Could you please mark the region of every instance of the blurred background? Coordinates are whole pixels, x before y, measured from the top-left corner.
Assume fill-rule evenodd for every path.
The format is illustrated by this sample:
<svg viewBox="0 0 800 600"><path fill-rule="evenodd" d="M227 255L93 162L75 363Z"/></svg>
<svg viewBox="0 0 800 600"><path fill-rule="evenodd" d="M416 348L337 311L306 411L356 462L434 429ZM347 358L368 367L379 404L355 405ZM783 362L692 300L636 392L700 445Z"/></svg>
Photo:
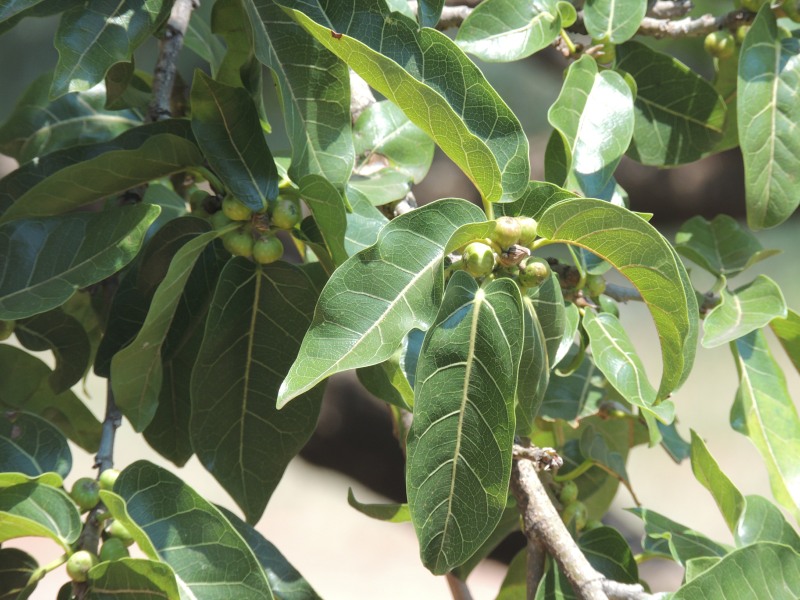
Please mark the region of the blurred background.
<svg viewBox="0 0 800 600"><path fill-rule="evenodd" d="M370 396L349 373L330 380L317 431L299 458L292 463L257 528L273 542L326 599L450 598L445 581L429 574L419 563L417 543L410 524L390 524L371 520L347 506L348 486L362 502L404 501L403 460L392 431L391 417L383 404ZM629 194L633 210L654 213L653 223L671 240L682 221L698 213L709 219L721 213L744 218L743 174L740 154L735 150L675 169L660 171L623 159L616 177ZM772 497L762 460L748 440L730 428L727 417L737 388L736 370L729 349L722 347L712 350L699 349L694 372L675 396L680 432L687 438L690 427L706 440L710 451L741 491ZM733 541L710 495L695 481L688 462L678 466L659 448L638 447L631 452L628 469L637 496L644 505L726 544ZM523 61L510 64L479 64L489 80L519 118L530 139L533 178L543 178L543 152L550 130L545 113L558 95L567 61L551 48ZM58 19L27 19L0 38L0 123L6 120L20 95L37 76L54 67L58 58L52 42ZM732 289L753 279L758 273L766 273L781 285L790 307L800 308L797 260L800 219L794 218L779 228L757 234L764 246L785 251L730 282ZM444 197L460 197L479 202L479 195L459 169L438 150L428 177L414 190L420 204ZM642 303L623 306L622 316L654 382L660 375L660 350L650 315ZM523 544L521 536L507 541L492 560L485 561L467 581L476 600L494 599L504 574L504 565ZM119 433L115 456L118 469L143 458L175 470L174 466L157 456L126 423ZM210 500L235 510L235 504L194 458L177 474ZM711 76L711 59L702 51L702 37L673 43L648 40L660 50L670 52L707 77ZM607 521L624 532L636 553L642 533L641 521L623 510L634 505L630 495L621 487ZM683 570L665 560L644 563L639 570L655 591L676 590ZM274 91L267 84L266 103L273 132L267 139L274 154L289 148ZM105 382L91 376L85 388L77 385L75 390L100 419L104 410ZM43 563L54 559L60 551L52 542L28 539L13 543L33 553ZM32 597L40 600L53 599L66 578L63 568L46 577ZM800 399L800 378L771 336L775 356L785 371L793 398ZM80 476L92 476L93 457L74 448L74 469L67 481L67 487ZM150 70L158 50L152 40L136 52L136 67ZM699 2L692 15L732 10L731 3ZM200 62L185 48L179 70L187 80ZM14 161L0 155L0 176L17 167ZM706 292L712 282L693 274L695 287ZM212 2L205 0L200 11L210 13ZM39 357L52 364L46 352Z"/></svg>

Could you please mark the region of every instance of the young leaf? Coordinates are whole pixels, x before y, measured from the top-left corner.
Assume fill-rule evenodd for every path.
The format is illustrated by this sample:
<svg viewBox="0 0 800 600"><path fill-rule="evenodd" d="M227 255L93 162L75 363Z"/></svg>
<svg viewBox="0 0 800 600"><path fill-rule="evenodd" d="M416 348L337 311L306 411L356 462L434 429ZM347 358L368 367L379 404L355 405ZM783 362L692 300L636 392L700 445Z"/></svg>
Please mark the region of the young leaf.
<svg viewBox="0 0 800 600"><path fill-rule="evenodd" d="M791 547L800 554L800 536L786 520L780 509L763 497L749 494L745 499L744 510L733 532L736 540L737 546L742 547L753 543L766 541L780 543Z"/></svg>
<svg viewBox="0 0 800 600"><path fill-rule="evenodd" d="M590 199L577 199L553 205L543 214L538 225L538 234L549 240L568 242L588 249L613 265L638 288L652 315L661 341L663 372L657 398L663 399L686 379L694 359L698 330L697 317L698 311L696 297L683 265L670 245L651 225L633 213L607 202Z"/></svg>
<svg viewBox="0 0 800 600"><path fill-rule="evenodd" d="M435 316L443 291L442 265L444 256L453 248L446 247L452 235L460 225L482 221L485 217L481 210L464 200L446 199L425 206L396 218L383 228L375 244L352 257L336 270L321 294L311 326L303 341L299 354L280 389L278 403L279 408L334 373L379 363L391 357L409 331L414 328L427 329Z"/></svg>
<svg viewBox="0 0 800 600"><path fill-rule="evenodd" d="M122 558L116 560L102 562L91 569L88 574L90 597L100 599L118 599L135 597L148 598L163 598L167 600L181 600L174 572L170 566L160 561L137 558Z"/></svg>
<svg viewBox="0 0 800 600"><path fill-rule="evenodd" d="M748 224L753 230L774 227L787 219L800 204L800 190L797 177L800 142L795 126L800 120L800 105L797 101L797 91L800 84L800 38L785 37L779 31L776 18L768 7L760 11L745 37L739 64L737 105L739 140L744 160L747 213Z"/></svg>
<svg viewBox="0 0 800 600"><path fill-rule="evenodd" d="M400 504L368 504L360 502L356 499L353 493L352 488L348 488L348 496L347 500L349 505L365 515L378 520L396 523L407 522L411 520L408 504L404 503Z"/></svg>
<svg viewBox="0 0 800 600"><path fill-rule="evenodd" d="M63 478L69 474L72 464L71 452L64 436L58 429L42 418L24 412L6 411L0 416L0 472L14 472L32 476L36 476L53 471Z"/></svg>
<svg viewBox="0 0 800 600"><path fill-rule="evenodd" d="M511 451L514 433L514 401L520 352L522 347L522 307L518 289L509 279L498 279L481 289L468 273L459 270L452 276L436 319L427 332L419 359L415 384L414 420L408 436L406 484L411 515L418 536L423 564L435 574L442 574L466 561L483 543L496 527L505 508L511 467Z"/></svg>
<svg viewBox="0 0 800 600"><path fill-rule="evenodd" d="M588 0L584 7L584 19L587 31L595 39L604 39L614 44L620 44L631 38L637 31L647 11L648 3L644 0Z"/></svg>
<svg viewBox="0 0 800 600"><path fill-rule="evenodd" d="M131 261L138 251L147 230L159 213L160 208L152 205L135 205L93 213L77 213L55 217L24 218L0 225L0 256L6 257L6 268L0 271L0 319L20 319L50 310L62 304L77 290L102 280L114 273Z"/></svg>
<svg viewBox="0 0 800 600"><path fill-rule="evenodd" d="M70 551L70 545L76 541L81 531L80 515L76 506L65 492L47 484L30 481L0 487L0 543L16 538L29 536L47 537L55 541L67 551Z"/></svg>
<svg viewBox="0 0 800 600"><path fill-rule="evenodd" d="M82 6L71 8L62 15L54 42L60 56L50 91L50 97L55 99L69 92L86 91L102 80L107 70L115 63L131 60L133 51L153 33L169 13L172 3L165 0L95 0L89 8Z"/></svg>
<svg viewBox="0 0 800 600"><path fill-rule="evenodd" d="M215 81L200 71L196 69L191 93L192 127L198 145L214 170L231 194L256 213L266 208L267 202L276 198L278 193L278 172L262 131L257 110L248 92L240 87L232 87Z"/></svg>
<svg viewBox="0 0 800 600"><path fill-rule="evenodd" d="M745 498L720 468L706 447L702 439L692 429L691 434L691 455L692 469L696 478L713 496L729 528L733 532L745 508Z"/></svg>
<svg viewBox="0 0 800 600"><path fill-rule="evenodd" d="M138 461L123 470L113 488L126 501L129 515L146 535L160 559L169 564L174 570L179 586L199 600L225 598L272 600L273 596L267 578L247 544L219 511L213 505L171 473L146 461Z"/></svg>
<svg viewBox="0 0 800 600"><path fill-rule="evenodd" d="M381 0L359 0L343 10L323 11L319 2L305 3L294 0L278 0L289 15L333 53L342 58L375 89L402 109L409 119L426 132L465 173L488 201L514 200L525 191L529 177L528 143L518 120L486 80L481 72L446 35L432 29L422 28L401 14L392 15ZM474 114L470 108L480 106L480 110ZM331 30L342 35L332 37Z"/></svg>
<svg viewBox="0 0 800 600"><path fill-rule="evenodd" d="M309 325L318 293L314 284L302 270L282 261L260 268L244 258L230 260L220 275L208 315L202 344L192 373L190 434L192 446L200 461L233 497L251 524L258 521L289 462L305 444L316 426L323 388L319 386L308 392L285 409L278 412L275 405L278 389L300 346L300 342Z"/></svg>
<svg viewBox="0 0 800 600"><path fill-rule="evenodd" d="M800 517L800 464L795 458L800 455L800 419L787 389L785 376L770 353L764 334L759 331L755 331L731 343L740 379L740 384L731 413L731 424L733 428L751 439L765 460L772 490L777 501L796 517Z"/></svg>
<svg viewBox="0 0 800 600"><path fill-rule="evenodd" d="M787 307L780 287L771 279L764 275L759 275L755 280L731 292L726 287L720 291L721 302L708 313L704 321L704 335L701 342L704 347L711 348L727 343L763 327L776 318L781 318L787 316Z"/></svg>
<svg viewBox="0 0 800 600"><path fill-rule="evenodd" d="M561 26L561 17L556 5L556 0L486 0L475 7L459 28L455 41L462 50L473 55L486 62L515 61L531 55L550 45L559 34Z"/></svg>
<svg viewBox="0 0 800 600"><path fill-rule="evenodd" d="M770 326L780 342L796 369L800 372L800 314L792 310L788 310L788 315L784 318L777 318L770 322Z"/></svg>
<svg viewBox="0 0 800 600"><path fill-rule="evenodd" d="M618 47L616 69L631 75L637 84L637 93L634 105L635 119L633 139L628 155L636 161L653 166L675 166L699 159L720 140L725 120L725 102L709 83L675 58L656 51L641 43L630 41Z"/></svg>

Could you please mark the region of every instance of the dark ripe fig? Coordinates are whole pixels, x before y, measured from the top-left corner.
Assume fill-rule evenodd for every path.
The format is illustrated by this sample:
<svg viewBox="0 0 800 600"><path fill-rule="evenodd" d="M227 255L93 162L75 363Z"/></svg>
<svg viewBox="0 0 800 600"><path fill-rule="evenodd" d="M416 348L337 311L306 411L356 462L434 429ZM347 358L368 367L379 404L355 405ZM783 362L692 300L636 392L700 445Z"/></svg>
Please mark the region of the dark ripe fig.
<svg viewBox="0 0 800 600"><path fill-rule="evenodd" d="M233 196L229 195L224 198L222 205L222 212L230 219L234 221L245 221L250 219L253 213L253 211Z"/></svg>
<svg viewBox="0 0 800 600"><path fill-rule="evenodd" d="M268 264L279 260L283 255L284 251L284 247L280 239L274 235L268 234L260 237L255 243L253 247L253 259L260 264Z"/></svg>
<svg viewBox="0 0 800 600"><path fill-rule="evenodd" d="M518 220L513 217L503 216L496 219L496 225L491 238L504 250L517 243L520 237L521 231L521 226Z"/></svg>
<svg viewBox="0 0 800 600"><path fill-rule="evenodd" d="M474 277L479 277L487 275L494 269L495 263L495 255L493 249L482 242L476 242L469 243L464 250L463 255L464 267L466 271Z"/></svg>

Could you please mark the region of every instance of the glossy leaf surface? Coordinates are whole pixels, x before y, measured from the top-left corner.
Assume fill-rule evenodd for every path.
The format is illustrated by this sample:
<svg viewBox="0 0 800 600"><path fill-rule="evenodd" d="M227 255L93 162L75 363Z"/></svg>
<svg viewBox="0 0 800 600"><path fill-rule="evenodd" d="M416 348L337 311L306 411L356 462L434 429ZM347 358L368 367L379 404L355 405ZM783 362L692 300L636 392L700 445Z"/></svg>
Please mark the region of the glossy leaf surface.
<svg viewBox="0 0 800 600"><path fill-rule="evenodd" d="M64 436L58 429L43 419L32 414L7 411L0 415L0 472L16 472L31 476L36 476L49 472L58 473L62 478L67 476L72 466L71 452Z"/></svg>
<svg viewBox="0 0 800 600"><path fill-rule="evenodd" d="M748 495L745 499L744 509L733 533L735 537L737 545L741 547L759 541L769 541L784 544L791 547L800 554L800 536L786 520L781 510L765 498L754 495Z"/></svg>
<svg viewBox="0 0 800 600"><path fill-rule="evenodd" d="M456 272L451 279L437 317L426 335L419 358L415 383L414 420L408 437L406 482L410 510L420 544L422 563L436 574L444 573L468 559L494 530L505 508L511 465L511 450L514 432L514 398L519 357L522 345L522 308L518 288L509 279L499 279L482 288L466 272Z"/></svg>
<svg viewBox="0 0 800 600"><path fill-rule="evenodd" d="M312 174L304 177L300 182L300 194L311 212L323 238L335 265L340 265L349 257L345 245L347 222L346 200L335 187L321 176Z"/></svg>

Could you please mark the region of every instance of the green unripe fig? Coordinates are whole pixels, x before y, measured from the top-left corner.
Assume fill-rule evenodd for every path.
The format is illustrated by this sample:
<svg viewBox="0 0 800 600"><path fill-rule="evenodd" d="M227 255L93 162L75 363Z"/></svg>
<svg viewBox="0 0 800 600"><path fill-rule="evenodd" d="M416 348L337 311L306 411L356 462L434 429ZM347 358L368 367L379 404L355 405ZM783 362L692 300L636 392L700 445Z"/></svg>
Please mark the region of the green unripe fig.
<svg viewBox="0 0 800 600"><path fill-rule="evenodd" d="M77 479L71 489L70 495L73 500L83 512L91 509L98 505L100 499L99 495L100 487L97 481L87 477Z"/></svg>
<svg viewBox="0 0 800 600"><path fill-rule="evenodd" d="M579 501L576 501L566 506L566 507L562 513L562 521L567 525L573 522L577 531L583 530L587 524L588 518L588 510L584 503Z"/></svg>
<svg viewBox="0 0 800 600"><path fill-rule="evenodd" d="M234 230L222 236L223 245L233 256L242 256L248 258L253 255L254 241L250 231L240 230Z"/></svg>
<svg viewBox="0 0 800 600"><path fill-rule="evenodd" d="M530 257L524 264L519 273L519 282L522 287L530 288L537 287L546 281L551 276L551 268L548 262L542 258Z"/></svg>
<svg viewBox="0 0 800 600"><path fill-rule="evenodd" d="M736 44L735 39L731 33L727 30L723 31L710 32L706 37L704 43L704 49L710 55L722 60L732 57L736 50Z"/></svg>
<svg viewBox="0 0 800 600"><path fill-rule="evenodd" d="M464 250L463 255L464 267L467 272L474 277L479 277L487 275L493 271L495 264L495 255L492 248L482 242L471 242Z"/></svg>
<svg viewBox="0 0 800 600"><path fill-rule="evenodd" d="M591 297L598 297L606 290L606 282L604 276L593 274L587 274L585 282L585 288Z"/></svg>
<svg viewBox="0 0 800 600"><path fill-rule="evenodd" d="M517 244L523 246L528 246L536 239L537 233L537 223L532 217L516 217L517 220L520 225L520 233Z"/></svg>
<svg viewBox="0 0 800 600"><path fill-rule="evenodd" d="M602 65L609 65L615 61L616 57L616 45L610 41L607 37L592 40L592 46L602 46L594 55L595 60Z"/></svg>
<svg viewBox="0 0 800 600"><path fill-rule="evenodd" d="M121 539L112 537L106 540L101 547L99 554L99 558L100 562L119 560L119 559L131 556L125 544Z"/></svg>
<svg viewBox="0 0 800 600"><path fill-rule="evenodd" d="M97 564L98 560L94 554L84 550L80 550L72 554L69 558L66 564L67 573L72 580L76 582L86 582L88 571Z"/></svg>
<svg viewBox="0 0 800 600"><path fill-rule="evenodd" d="M0 341L5 340L9 338L13 332L15 327L15 321L0 320Z"/></svg>
<svg viewBox="0 0 800 600"><path fill-rule="evenodd" d="M274 235L263 235L255 243L253 247L253 259L260 264L268 264L279 260L283 255L284 251L284 247L280 239Z"/></svg>
<svg viewBox="0 0 800 600"><path fill-rule="evenodd" d="M246 221L250 219L253 213L253 211L233 196L229 195L224 198L222 205L222 210L228 218L234 221Z"/></svg>
<svg viewBox="0 0 800 600"><path fill-rule="evenodd" d="M744 41L746 35L750 28L750 25L742 25L737 28L735 33L735 37L737 44L742 45Z"/></svg>
<svg viewBox="0 0 800 600"><path fill-rule="evenodd" d="M218 230L223 228L229 225L234 222L222 211L218 211L210 216L209 221L214 229Z"/></svg>
<svg viewBox="0 0 800 600"><path fill-rule="evenodd" d="M584 528L584 529L588 531L589 530L596 529L604 526L602 522L602 521L595 519L587 521L587 522Z"/></svg>
<svg viewBox="0 0 800 600"><path fill-rule="evenodd" d="M121 522L115 519L110 524L106 530L106 533L112 538L120 539L126 547L133 544L134 540L129 531Z"/></svg>
<svg viewBox="0 0 800 600"><path fill-rule="evenodd" d="M302 212L298 203L288 198L279 198L271 214L271 221L273 225L281 229L290 230L294 228L302 219Z"/></svg>
<svg viewBox="0 0 800 600"><path fill-rule="evenodd" d="M573 481L566 481L564 484L559 494L559 500L563 505L567 506L573 503L577 500L579 491L577 484Z"/></svg>
<svg viewBox="0 0 800 600"><path fill-rule="evenodd" d="M517 243L520 237L521 231L521 226L518 220L513 217L503 216L496 219L496 225L491 237L500 247L504 250Z"/></svg>
<svg viewBox="0 0 800 600"><path fill-rule="evenodd" d="M111 491L120 473L120 471L116 469L105 469L100 475L98 481L101 490Z"/></svg>

